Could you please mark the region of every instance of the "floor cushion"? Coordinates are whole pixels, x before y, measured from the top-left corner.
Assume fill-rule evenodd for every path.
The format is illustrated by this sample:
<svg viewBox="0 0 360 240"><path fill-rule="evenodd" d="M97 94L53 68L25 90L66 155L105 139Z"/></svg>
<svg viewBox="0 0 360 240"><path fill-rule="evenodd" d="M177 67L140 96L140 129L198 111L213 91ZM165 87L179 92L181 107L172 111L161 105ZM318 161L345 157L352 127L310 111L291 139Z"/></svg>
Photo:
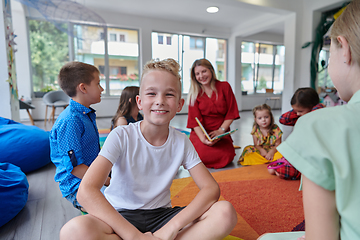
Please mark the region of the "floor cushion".
<svg viewBox="0 0 360 240"><path fill-rule="evenodd" d="M21 170L25 173L36 170L50 163L50 148L49 133L35 126L30 126L15 122L4 118L0 118L0 151L2 155L0 162L6 162L11 163L21 168Z"/></svg>
<svg viewBox="0 0 360 240"><path fill-rule="evenodd" d="M0 227L4 225L18 214L22 210L26 203L28 198L28 191L29 185L26 176L19 167L9 163L0 163L0 223Z"/></svg>

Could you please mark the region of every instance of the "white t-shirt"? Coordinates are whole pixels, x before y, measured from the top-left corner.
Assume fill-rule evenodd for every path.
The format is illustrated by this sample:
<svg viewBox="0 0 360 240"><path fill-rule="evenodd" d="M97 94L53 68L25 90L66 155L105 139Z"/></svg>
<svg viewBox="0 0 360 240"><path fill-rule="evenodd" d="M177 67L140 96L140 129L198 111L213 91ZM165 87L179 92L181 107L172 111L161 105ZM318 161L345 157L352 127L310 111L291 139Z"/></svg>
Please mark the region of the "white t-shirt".
<svg viewBox="0 0 360 240"><path fill-rule="evenodd" d="M180 166L183 165L185 169L190 169L200 163L201 161L195 149L187 136L171 127L169 127L169 135L167 141L161 146L154 146L148 143L142 134L140 128L140 122L135 122L125 126L120 126L111 131L104 144L99 154L109 160L113 165L110 185L105 191L105 196L110 203L116 210L127 209L131 210L138 209L152 209L171 206L170 193L170 187L174 178L177 173Z"/></svg>

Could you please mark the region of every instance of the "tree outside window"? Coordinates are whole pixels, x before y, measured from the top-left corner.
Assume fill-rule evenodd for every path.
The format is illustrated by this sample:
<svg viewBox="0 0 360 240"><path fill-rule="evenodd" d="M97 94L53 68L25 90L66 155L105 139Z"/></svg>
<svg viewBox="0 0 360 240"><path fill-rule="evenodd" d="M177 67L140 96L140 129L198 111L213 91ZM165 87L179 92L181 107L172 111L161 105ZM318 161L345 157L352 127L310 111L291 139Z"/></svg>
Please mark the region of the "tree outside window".
<svg viewBox="0 0 360 240"><path fill-rule="evenodd" d="M29 20L29 37L31 56L32 79L33 87L33 92L45 92L59 89L57 78L59 71L64 64L69 61L69 57L68 38L67 34L57 29L54 24L46 21ZM63 24L63 28L67 28L67 24Z"/></svg>
<svg viewBox="0 0 360 240"><path fill-rule="evenodd" d="M63 28L71 29L73 36L68 36L67 33L58 30L51 22L29 19L29 32L31 56L32 77L33 89L34 92L60 89L57 82L57 76L61 68L66 62L73 61L78 61L94 65L100 70L100 83L105 90L103 95L120 95L123 89L127 86L139 86L139 61L138 31L129 29L109 28L88 24L76 24L70 23L64 24ZM106 32L111 34L105 34Z"/></svg>

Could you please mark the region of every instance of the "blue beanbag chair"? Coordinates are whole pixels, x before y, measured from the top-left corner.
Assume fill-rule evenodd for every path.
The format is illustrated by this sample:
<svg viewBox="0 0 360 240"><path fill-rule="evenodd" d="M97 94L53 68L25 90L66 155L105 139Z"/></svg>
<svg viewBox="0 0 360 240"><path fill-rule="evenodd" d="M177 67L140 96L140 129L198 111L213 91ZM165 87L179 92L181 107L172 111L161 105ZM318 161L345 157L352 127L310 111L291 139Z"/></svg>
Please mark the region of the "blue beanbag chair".
<svg viewBox="0 0 360 240"><path fill-rule="evenodd" d="M50 148L49 133L35 126L30 126L15 122L5 118L0 118L0 146L1 158L0 162L8 162L20 167L23 172L26 173L36 170L50 163Z"/></svg>
<svg viewBox="0 0 360 240"><path fill-rule="evenodd" d="M29 185L25 174L21 171L19 167L8 163L0 163L0 227L4 225L18 214L22 210L26 203L28 198L28 191Z"/></svg>

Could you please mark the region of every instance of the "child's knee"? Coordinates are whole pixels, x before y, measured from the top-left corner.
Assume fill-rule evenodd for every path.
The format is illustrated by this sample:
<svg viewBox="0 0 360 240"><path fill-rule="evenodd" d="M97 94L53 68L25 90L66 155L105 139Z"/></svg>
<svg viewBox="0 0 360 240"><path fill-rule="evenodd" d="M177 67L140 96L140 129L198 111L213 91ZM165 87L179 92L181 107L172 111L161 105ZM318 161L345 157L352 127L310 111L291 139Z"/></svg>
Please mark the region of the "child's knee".
<svg viewBox="0 0 360 240"><path fill-rule="evenodd" d="M85 225L84 223L82 215L81 217L77 217L72 219L63 226L60 231L60 240L64 240L79 239L87 235L86 227L86 223Z"/></svg>
<svg viewBox="0 0 360 240"><path fill-rule="evenodd" d="M231 203L227 201L220 201L218 202L217 203L217 218L226 225L229 226L235 226L237 222L237 215L236 211Z"/></svg>

